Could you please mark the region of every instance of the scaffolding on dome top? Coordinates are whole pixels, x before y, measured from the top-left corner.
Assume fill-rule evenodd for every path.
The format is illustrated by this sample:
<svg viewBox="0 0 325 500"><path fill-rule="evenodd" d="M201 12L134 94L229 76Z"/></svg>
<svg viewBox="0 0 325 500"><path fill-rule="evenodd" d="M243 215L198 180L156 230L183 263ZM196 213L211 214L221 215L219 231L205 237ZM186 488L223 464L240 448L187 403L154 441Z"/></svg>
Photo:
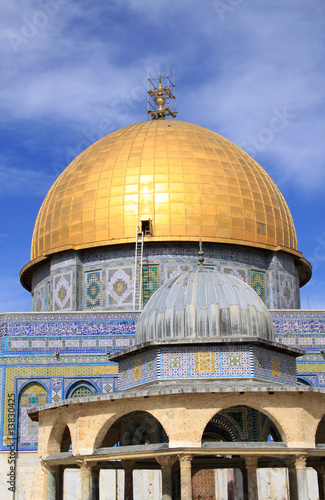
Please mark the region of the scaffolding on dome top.
<svg viewBox="0 0 325 500"><path fill-rule="evenodd" d="M155 119L176 118L177 112L175 106L175 72L173 69L173 78L171 79L169 72L169 68L167 68L167 76L162 76L159 71L159 78L151 78L148 71L148 87L147 91L148 95L147 106L147 112L148 118ZM173 100L174 104L174 109L170 109L170 100Z"/></svg>

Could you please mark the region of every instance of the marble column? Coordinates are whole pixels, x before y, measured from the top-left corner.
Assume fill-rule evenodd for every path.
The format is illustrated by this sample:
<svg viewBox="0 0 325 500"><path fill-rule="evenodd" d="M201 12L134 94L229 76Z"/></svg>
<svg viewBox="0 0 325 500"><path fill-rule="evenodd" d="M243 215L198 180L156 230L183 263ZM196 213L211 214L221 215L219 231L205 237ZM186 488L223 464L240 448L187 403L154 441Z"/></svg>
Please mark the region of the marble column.
<svg viewBox="0 0 325 500"><path fill-rule="evenodd" d="M172 500L172 468L174 464L177 459L177 457L173 455L166 455L164 456L160 456L156 457L156 460L161 467L162 479L162 500Z"/></svg>
<svg viewBox="0 0 325 500"><path fill-rule="evenodd" d="M181 500L192 500L192 482L191 465L192 455L179 455L180 469L181 494Z"/></svg>
<svg viewBox="0 0 325 500"><path fill-rule="evenodd" d="M93 483L92 479L93 477L93 472L92 468L96 465L96 462L78 461L77 463L80 468L80 492L82 500L93 500L94 496L93 487L92 489Z"/></svg>
<svg viewBox="0 0 325 500"><path fill-rule="evenodd" d="M318 480L319 494L319 499L321 500L325 500L325 465L318 465L314 467L317 473Z"/></svg>
<svg viewBox="0 0 325 500"><path fill-rule="evenodd" d="M295 456L295 463L297 482L297 494L298 500L304 500L308 499L308 494L307 473L306 464L308 456L307 454L302 453Z"/></svg>
<svg viewBox="0 0 325 500"><path fill-rule="evenodd" d="M125 472L124 489L124 500L133 500L133 471L136 461L134 460L122 460L121 463Z"/></svg>
<svg viewBox="0 0 325 500"><path fill-rule="evenodd" d="M295 462L295 457L294 459L293 457L286 460L286 464L288 469L289 492L289 494L290 500L298 500L297 485L297 480Z"/></svg>
<svg viewBox="0 0 325 500"><path fill-rule="evenodd" d="M57 496L56 494L57 488L56 486L57 484L58 467L56 467L46 466L47 476L47 500L56 500Z"/></svg>
<svg viewBox="0 0 325 500"><path fill-rule="evenodd" d="M258 464L258 457L253 455L244 456L247 474L247 490L249 500L258 500L259 497L258 492L257 474Z"/></svg>

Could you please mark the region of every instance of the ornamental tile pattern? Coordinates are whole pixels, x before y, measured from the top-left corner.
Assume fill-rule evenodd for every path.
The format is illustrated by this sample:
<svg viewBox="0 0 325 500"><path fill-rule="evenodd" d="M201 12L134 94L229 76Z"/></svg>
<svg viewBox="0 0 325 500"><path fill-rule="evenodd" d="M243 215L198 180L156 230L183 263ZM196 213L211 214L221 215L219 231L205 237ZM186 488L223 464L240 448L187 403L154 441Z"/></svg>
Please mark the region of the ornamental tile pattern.
<svg viewBox="0 0 325 500"><path fill-rule="evenodd" d="M184 348L180 347L172 347L168 348L161 348L161 378L189 378L189 349L185 347Z"/></svg>
<svg viewBox="0 0 325 500"><path fill-rule="evenodd" d="M106 271L106 284L106 306L109 310L113 305L116 308L124 308L127 306L132 309L133 301L133 281L134 267L130 266L119 266L117 267L109 267Z"/></svg>
<svg viewBox="0 0 325 500"><path fill-rule="evenodd" d="M245 377L250 376L250 364L249 351L247 346L243 347L234 347L220 347L221 363L221 377Z"/></svg>
<svg viewBox="0 0 325 500"><path fill-rule="evenodd" d="M73 307L73 275L72 271L59 275L55 275L53 279L53 295L54 311L71 310Z"/></svg>
<svg viewBox="0 0 325 500"><path fill-rule="evenodd" d="M212 346L169 347L162 347L138 354L131 355L127 358L120 361L119 389L124 389L156 379L180 379L215 378L251 378L255 377L264 380L283 383L296 384L295 357L282 353L275 353L269 349L252 346L216 346Z"/></svg>
<svg viewBox="0 0 325 500"><path fill-rule="evenodd" d="M102 288L102 273L99 269L95 271L91 271L85 272L85 276L84 295L85 293L84 303L85 309L101 309L103 305Z"/></svg>
<svg viewBox="0 0 325 500"><path fill-rule="evenodd" d="M144 265L142 269L142 301L143 307L147 303L153 293L158 289L160 285L159 266L157 265Z"/></svg>
<svg viewBox="0 0 325 500"><path fill-rule="evenodd" d="M267 302L266 281L265 276L265 272L263 272L252 270L251 273L251 285L252 287L266 305Z"/></svg>
<svg viewBox="0 0 325 500"><path fill-rule="evenodd" d="M47 284L43 283L36 288L38 289L34 291L33 296L33 310L38 312L42 312L46 310L46 285Z"/></svg>
<svg viewBox="0 0 325 500"><path fill-rule="evenodd" d="M37 276L33 281L33 290L34 296L33 309L36 310L35 298L40 290L40 296L44 296L44 300L40 302L41 311L50 310L71 310L104 308L108 310L119 309L125 310L132 307L133 303L134 246L127 247L114 247L101 251L99 249L86 251L82 254L77 252L66 252L61 256L51 256L52 287L55 286L52 282L62 276L65 282L66 274L73 274L73 284L71 302L62 304L62 296L65 292L66 285L56 291L60 299L55 302L54 291L51 292L51 304L47 303L46 287L50 277L49 265L36 272ZM205 265L224 273L233 275L256 287L269 308L300 308L298 277L294 265L294 259L290 256L272 254L266 254L257 250L248 252L244 249L227 246L204 244ZM196 267L197 263L197 244L185 243L181 245L174 242L171 248L167 245L155 246L145 242L143 258L144 266L156 266L159 271L159 277L153 277L159 285L181 273ZM101 273L101 292L96 288L96 294L89 297L89 290L95 293L95 287L88 288L84 273L97 273ZM153 282L149 279L149 289L147 289L145 277L143 292L144 305L152 289ZM257 273L252 283L251 276L252 272ZM98 301L102 300L102 305L98 305Z"/></svg>
<svg viewBox="0 0 325 500"><path fill-rule="evenodd" d="M191 369L190 376L193 377L214 377L220 375L220 356L218 347L191 347L190 354L190 365Z"/></svg>
<svg viewBox="0 0 325 500"><path fill-rule="evenodd" d="M157 368L157 358L159 358L159 349L154 349L123 360L119 364L120 371L119 380L119 388L120 390L147 382L153 380L158 377Z"/></svg>
<svg viewBox="0 0 325 500"><path fill-rule="evenodd" d="M33 447L37 446L38 434L38 423L33 421L28 417L27 410L29 408L36 405L45 404L49 402L48 392L42 385L36 382L32 382L26 386L25 386L19 396L18 437L18 443L20 448Z"/></svg>

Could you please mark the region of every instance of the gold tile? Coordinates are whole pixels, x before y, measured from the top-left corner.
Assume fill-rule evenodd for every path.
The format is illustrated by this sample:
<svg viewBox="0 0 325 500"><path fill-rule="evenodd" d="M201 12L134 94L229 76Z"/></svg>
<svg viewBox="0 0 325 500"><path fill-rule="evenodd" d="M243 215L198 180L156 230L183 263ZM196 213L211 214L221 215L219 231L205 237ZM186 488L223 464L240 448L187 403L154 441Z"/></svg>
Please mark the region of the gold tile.
<svg viewBox="0 0 325 500"><path fill-rule="evenodd" d="M185 204L183 203L171 203L170 206L170 212L174 214L184 214L185 212Z"/></svg>
<svg viewBox="0 0 325 500"><path fill-rule="evenodd" d="M181 225L185 225L186 223L186 214L184 213L171 213L170 218L171 227L174 224ZM184 235L186 233L185 231Z"/></svg>
<svg viewBox="0 0 325 500"><path fill-rule="evenodd" d="M111 217L109 223L110 231L113 229L119 228L121 232L121 230L123 227L123 217Z"/></svg>
<svg viewBox="0 0 325 500"><path fill-rule="evenodd" d="M138 194L133 194L131 195L124 195L124 204L127 205L133 205L138 203Z"/></svg>
<svg viewBox="0 0 325 500"><path fill-rule="evenodd" d="M95 225L95 231L106 231L107 233L108 227L108 221L107 219L103 219L101 220L96 220Z"/></svg>
<svg viewBox="0 0 325 500"><path fill-rule="evenodd" d="M168 203L169 201L169 194L167 193L155 193L155 204Z"/></svg>
<svg viewBox="0 0 325 500"><path fill-rule="evenodd" d="M136 204L132 205L125 205L124 208L124 214L127 215L137 215L138 213L138 205Z"/></svg>
<svg viewBox="0 0 325 500"><path fill-rule="evenodd" d="M119 217L123 216L124 211L124 207L122 206L114 206L109 208L109 218Z"/></svg>
<svg viewBox="0 0 325 500"><path fill-rule="evenodd" d="M185 193L170 193L169 198L170 196L170 202L176 203L178 202L185 203Z"/></svg>
<svg viewBox="0 0 325 500"><path fill-rule="evenodd" d="M93 246L109 237L115 243L131 234L131 223L142 214L150 214L155 225L155 216L159 219L154 234L166 242L170 236L204 236L218 241L223 239L246 240L251 244L260 244L273 247L286 245L293 250L297 249L296 235L290 212L281 194L270 178L258 165L227 140L195 125L177 121L170 122L166 121L149 121L129 126L98 142L77 158L66 170L47 197L40 211L32 242L32 258L42 257L44 250L55 251L64 243L73 245L80 244ZM230 221L228 228L225 222L223 217ZM215 214L219 217L216 225Z"/></svg>
<svg viewBox="0 0 325 500"><path fill-rule="evenodd" d="M193 225L198 226L202 224L202 220L201 215L197 214L193 214L187 213L187 217L186 215L187 221L187 225L189 226Z"/></svg>
<svg viewBox="0 0 325 500"><path fill-rule="evenodd" d="M123 206L123 196L112 196L111 198L110 196L109 202L110 206Z"/></svg>
<svg viewBox="0 0 325 500"><path fill-rule="evenodd" d="M232 218L228 217L217 216L217 224L218 228L226 228L231 227L231 219Z"/></svg>

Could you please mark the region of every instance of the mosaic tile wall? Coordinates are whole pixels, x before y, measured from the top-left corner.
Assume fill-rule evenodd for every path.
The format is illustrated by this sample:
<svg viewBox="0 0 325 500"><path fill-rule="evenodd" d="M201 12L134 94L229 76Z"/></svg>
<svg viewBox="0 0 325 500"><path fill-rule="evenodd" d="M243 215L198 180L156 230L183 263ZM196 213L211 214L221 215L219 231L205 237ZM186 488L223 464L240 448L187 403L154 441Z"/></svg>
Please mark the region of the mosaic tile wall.
<svg viewBox="0 0 325 500"><path fill-rule="evenodd" d="M321 351L325 351L325 310L269 310L272 318L277 341L293 347L297 347L306 351L304 356L297 358L297 373L298 379L302 379L310 385L315 386L325 386L325 356Z"/></svg>
<svg viewBox="0 0 325 500"><path fill-rule="evenodd" d="M117 389L117 364L108 362L106 351L113 352L133 345L136 322L139 313L61 313L16 313L0 314L0 334L1 348L0 365L4 375L2 389L5 394L14 392L18 403L20 391L28 382L38 383L47 390L46 401L57 402L66 397L69 390L79 381L85 381L101 393L110 392ZM20 449L35 449L37 429L27 416L27 408L34 405L32 399L41 402L45 391L35 391L22 401L16 422L19 428L20 440ZM2 398L1 417L3 423L0 427L2 448L7 451L8 434L7 429L8 415L6 398Z"/></svg>
<svg viewBox="0 0 325 500"><path fill-rule="evenodd" d="M75 365L52 366L6 367L5 372L5 393L15 393L18 406L18 416L16 416L16 427L18 427L18 436L19 450L37 449L37 424L28 419L27 409L38 404L44 404L50 402L58 402L68 397L71 387L79 389L91 386L93 393L107 393L117 390L117 365L108 362L96 366L83 364ZM1 433L2 450L7 451L7 445L11 440L7 431L8 421L7 400L2 400L2 414L4 418ZM78 363L84 363L92 360L79 356Z"/></svg>
<svg viewBox="0 0 325 500"><path fill-rule="evenodd" d="M167 347L155 348L145 353L137 354L120 362L119 388L123 389L145 383L157 379L189 379L212 378L258 378L279 383L296 384L295 358L285 354L251 346L216 346Z"/></svg>
<svg viewBox="0 0 325 500"><path fill-rule="evenodd" d="M122 245L98 251L100 249L81 252L67 252L62 255L51 257L51 278L52 298L50 307L55 311L68 310L112 309L127 310L133 307L134 279L134 247L130 245ZM284 254L274 254L253 249L249 251L240 247L204 244L205 265L224 273L233 275L254 286L269 308L299 308L299 284L293 258ZM189 243L155 246L145 242L143 260L143 303L145 304L156 284L162 285L168 279L197 266L198 245ZM33 310L47 311L45 286L49 279L48 266L42 272L38 271L37 279L33 280ZM149 276L155 268L155 273Z"/></svg>

